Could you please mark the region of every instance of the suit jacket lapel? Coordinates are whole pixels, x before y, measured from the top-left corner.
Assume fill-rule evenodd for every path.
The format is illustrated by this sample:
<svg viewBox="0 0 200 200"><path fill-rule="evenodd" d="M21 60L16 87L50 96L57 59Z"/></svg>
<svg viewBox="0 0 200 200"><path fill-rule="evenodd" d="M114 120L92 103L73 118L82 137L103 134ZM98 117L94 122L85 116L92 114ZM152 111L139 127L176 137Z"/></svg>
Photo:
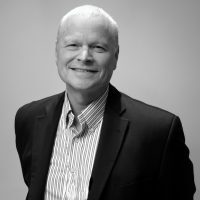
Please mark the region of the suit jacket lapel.
<svg viewBox="0 0 200 200"><path fill-rule="evenodd" d="M55 138L58 124L61 112L64 99L64 93L62 93L54 98L53 100L46 105L45 111L38 116L36 116L35 126L35 130L33 138L33 146L32 153L33 151L32 160L32 165L31 184L29 190L29 196L30 196L32 200L39 200L44 198L44 193L46 182L49 166L52 152Z"/></svg>
<svg viewBox="0 0 200 200"><path fill-rule="evenodd" d="M128 120L120 117L120 113L121 113L126 109L121 103L120 97L120 93L115 89L111 85L110 88L106 106L100 139L96 155L91 179L91 189L89 192L88 200L93 199L99 199L111 171L120 149L122 145L128 123Z"/></svg>

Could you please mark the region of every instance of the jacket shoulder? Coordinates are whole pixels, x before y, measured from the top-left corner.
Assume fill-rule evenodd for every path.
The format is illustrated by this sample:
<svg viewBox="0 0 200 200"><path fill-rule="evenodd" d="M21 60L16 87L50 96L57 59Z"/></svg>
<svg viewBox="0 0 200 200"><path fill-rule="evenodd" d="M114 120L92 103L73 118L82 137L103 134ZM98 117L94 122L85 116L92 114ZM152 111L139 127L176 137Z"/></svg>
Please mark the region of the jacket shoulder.
<svg viewBox="0 0 200 200"><path fill-rule="evenodd" d="M178 117L176 115L168 111L158 107L154 106L133 98L123 93L121 93L121 102L125 105L126 109L126 111L125 115L129 116L129 118L134 118L140 119L144 121L148 121L152 123L157 123L162 122L160 123L167 122L171 122L174 118Z"/></svg>
<svg viewBox="0 0 200 200"><path fill-rule="evenodd" d="M37 115L44 111L45 107L50 104L54 104L58 102L64 95L64 92L57 94L38 100L34 101L33 101L22 106L18 109L16 113L16 117L14 118L25 118Z"/></svg>

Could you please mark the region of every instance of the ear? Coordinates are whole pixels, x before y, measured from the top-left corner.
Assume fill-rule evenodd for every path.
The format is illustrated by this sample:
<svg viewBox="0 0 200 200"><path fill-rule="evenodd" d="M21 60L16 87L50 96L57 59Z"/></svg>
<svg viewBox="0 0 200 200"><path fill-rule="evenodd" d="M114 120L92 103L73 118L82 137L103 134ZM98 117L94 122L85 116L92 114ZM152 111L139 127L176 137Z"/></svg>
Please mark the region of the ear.
<svg viewBox="0 0 200 200"><path fill-rule="evenodd" d="M119 44L115 52L115 56L117 62L118 59L119 51Z"/></svg>
<svg viewBox="0 0 200 200"><path fill-rule="evenodd" d="M56 39L55 46L55 59L57 65L58 55L58 41Z"/></svg>
<svg viewBox="0 0 200 200"><path fill-rule="evenodd" d="M116 61L114 69L115 70L117 66L117 64L119 52L119 44L115 52L115 53L114 57L115 55L115 63Z"/></svg>

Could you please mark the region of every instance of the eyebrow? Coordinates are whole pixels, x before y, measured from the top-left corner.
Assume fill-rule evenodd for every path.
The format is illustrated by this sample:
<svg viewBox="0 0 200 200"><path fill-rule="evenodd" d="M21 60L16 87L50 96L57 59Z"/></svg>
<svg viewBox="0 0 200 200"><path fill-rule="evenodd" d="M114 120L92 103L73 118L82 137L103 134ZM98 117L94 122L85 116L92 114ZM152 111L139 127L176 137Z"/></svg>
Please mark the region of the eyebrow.
<svg viewBox="0 0 200 200"><path fill-rule="evenodd" d="M73 36L67 36L63 38L64 42L71 41L75 41L79 39L77 38L76 38Z"/></svg>

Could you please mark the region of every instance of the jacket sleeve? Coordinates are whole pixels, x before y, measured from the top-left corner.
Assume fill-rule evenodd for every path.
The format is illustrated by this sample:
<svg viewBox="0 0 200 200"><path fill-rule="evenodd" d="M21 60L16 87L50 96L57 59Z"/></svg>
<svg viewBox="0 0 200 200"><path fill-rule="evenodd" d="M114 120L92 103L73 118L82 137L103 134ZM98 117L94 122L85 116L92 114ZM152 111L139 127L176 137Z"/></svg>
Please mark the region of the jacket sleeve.
<svg viewBox="0 0 200 200"><path fill-rule="evenodd" d="M27 106L20 108L17 112L15 118L15 130L16 142L16 146L20 160L24 181L29 188L31 176L31 146L32 141L31 136L31 127L32 129L31 123L28 116Z"/></svg>
<svg viewBox="0 0 200 200"><path fill-rule="evenodd" d="M196 189L195 186L194 180L193 167L192 163L189 158L189 151L185 143L185 139L181 122L179 118L175 116L172 122L167 141L165 147L160 171L159 180L159 199L166 200L192 200Z"/></svg>

